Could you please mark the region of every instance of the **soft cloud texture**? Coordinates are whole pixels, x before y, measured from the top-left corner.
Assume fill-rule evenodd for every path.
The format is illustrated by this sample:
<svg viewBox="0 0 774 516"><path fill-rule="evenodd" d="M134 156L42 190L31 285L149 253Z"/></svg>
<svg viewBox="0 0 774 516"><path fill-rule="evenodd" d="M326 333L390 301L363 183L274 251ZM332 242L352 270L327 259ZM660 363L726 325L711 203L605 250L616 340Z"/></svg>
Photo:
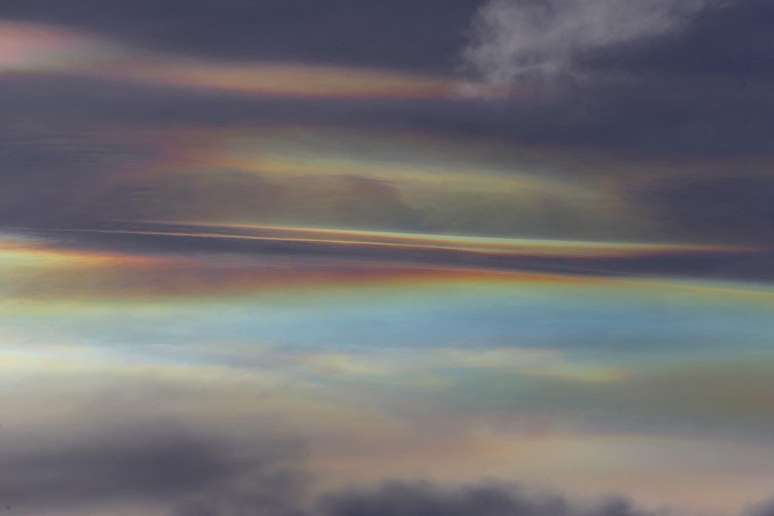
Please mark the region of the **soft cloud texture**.
<svg viewBox="0 0 774 516"><path fill-rule="evenodd" d="M626 45L666 34L677 29L707 4L707 0L644 0L633 2L618 0L491 0L480 9L473 25L471 42L464 52L465 62L474 70L481 73L488 82L498 85L507 85L518 79L575 76L583 71L583 61L596 52L604 52L615 46Z"/></svg>

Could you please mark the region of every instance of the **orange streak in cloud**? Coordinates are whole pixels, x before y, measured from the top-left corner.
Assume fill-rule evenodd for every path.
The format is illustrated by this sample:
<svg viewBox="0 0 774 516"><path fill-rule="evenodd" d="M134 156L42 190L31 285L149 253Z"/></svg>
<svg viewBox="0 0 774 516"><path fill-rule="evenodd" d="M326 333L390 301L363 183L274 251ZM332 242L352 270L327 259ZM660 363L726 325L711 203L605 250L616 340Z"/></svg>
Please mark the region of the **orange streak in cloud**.
<svg viewBox="0 0 774 516"><path fill-rule="evenodd" d="M440 99L458 97L463 88L461 82L452 79L404 72L339 66L310 65L297 63L233 62L189 58L184 56L144 53L112 43L97 37L49 25L0 22L0 72L60 72L161 86L250 95L319 99Z"/></svg>
<svg viewBox="0 0 774 516"><path fill-rule="evenodd" d="M254 295L263 293L280 294L323 291L329 294L356 289L383 288L408 290L439 285L467 283L500 285L508 282L573 284L599 281L592 278L440 266L387 263L373 260L363 263L356 260L338 259L333 263L326 260L294 257L290 260L274 261L263 256L259 258L223 256L216 260L198 255L149 255L56 248L43 243L26 245L10 242L0 244L0 277L6 278L5 285L16 299L51 301L62 299L89 299L142 300ZM202 237L207 235L200 233L137 232L106 231L110 233L183 237L187 236ZM275 238L281 241L294 241L290 239ZM353 245L341 241L341 245Z"/></svg>
<svg viewBox="0 0 774 516"><path fill-rule="evenodd" d="M372 98L395 99L440 99L454 97L457 84L446 79L395 72L341 67L292 64L249 63L237 64L172 59L155 62L139 62L125 70L127 79L169 86L263 96L344 99L365 99ZM120 76L124 72L113 71Z"/></svg>
<svg viewBox="0 0 774 516"><path fill-rule="evenodd" d="M353 263L328 266L313 263L279 266L267 266L260 262L236 264L207 261L184 257L138 262L132 257L94 264L88 255L80 256L73 254L68 261L48 262L27 274L21 269L12 270L13 278L5 286L10 289L15 299L49 301L66 300L114 299L122 301L180 299L194 300L201 297L246 296L265 294L291 295L299 292L332 294L338 291L352 291L356 289L388 288L392 290L425 288L429 286L468 283L501 285L506 282L570 284L589 280L537 274L389 265L374 263L364 266ZM81 274L73 274L74 269L88 273L89 281L84 282ZM3 272L3 257L0 251L0 277Z"/></svg>

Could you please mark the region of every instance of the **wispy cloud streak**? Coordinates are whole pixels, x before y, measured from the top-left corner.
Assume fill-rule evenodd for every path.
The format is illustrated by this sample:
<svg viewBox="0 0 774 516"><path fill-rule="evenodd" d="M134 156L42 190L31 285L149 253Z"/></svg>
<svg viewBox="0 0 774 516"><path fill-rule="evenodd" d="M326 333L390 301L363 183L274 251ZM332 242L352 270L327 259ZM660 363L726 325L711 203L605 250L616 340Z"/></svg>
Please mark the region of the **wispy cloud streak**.
<svg viewBox="0 0 774 516"><path fill-rule="evenodd" d="M480 10L473 24L470 43L462 56L470 68L483 75L488 82L499 86L512 85L521 80L566 78L584 74L584 62L595 54L620 46L633 44L677 30L712 0L644 0L633 2L614 0L490 0Z"/></svg>
<svg viewBox="0 0 774 516"><path fill-rule="evenodd" d="M0 22L0 73L59 73L123 81L154 86L258 96L321 99L452 99L458 89L454 79L396 71L311 64L272 62L234 62L199 59L189 57L147 53L92 36L50 26Z"/></svg>

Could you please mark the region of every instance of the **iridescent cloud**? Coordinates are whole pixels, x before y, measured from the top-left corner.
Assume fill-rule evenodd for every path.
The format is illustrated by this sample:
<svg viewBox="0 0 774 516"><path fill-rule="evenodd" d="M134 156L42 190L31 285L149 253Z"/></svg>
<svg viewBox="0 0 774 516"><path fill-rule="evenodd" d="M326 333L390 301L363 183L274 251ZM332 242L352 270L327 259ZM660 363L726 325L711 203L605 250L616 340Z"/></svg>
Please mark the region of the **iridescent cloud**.
<svg viewBox="0 0 774 516"><path fill-rule="evenodd" d="M0 22L0 72L32 72L73 74L160 86L260 96L342 99L449 99L457 97L460 85L457 81L441 77L425 76L396 71L360 69L312 64L237 62L221 62L181 56L149 54L105 41L99 38L51 26L5 22Z"/></svg>
<svg viewBox="0 0 774 516"><path fill-rule="evenodd" d="M455 64L469 36L535 50L548 27L563 36L585 25L607 38L611 13L614 0L541 1L544 11L518 3L491 35L482 15L509 1L337 2L270 0L72 2L29 0L0 2L0 272L0 509L43 516L127 515L396 516L417 513L501 516L656 516L667 505L680 514L763 516L745 507L772 494L774 431L774 248L769 241L772 218L771 102L765 63L768 17L758 2L711 2L696 20L681 21L667 39L659 29L590 46L564 69L583 76L512 74L495 87L469 82ZM679 0L652 0L655 24ZM533 52L515 52L519 67L541 58ZM732 37L714 38L741 21L748 26ZM629 501L600 502L613 492Z"/></svg>

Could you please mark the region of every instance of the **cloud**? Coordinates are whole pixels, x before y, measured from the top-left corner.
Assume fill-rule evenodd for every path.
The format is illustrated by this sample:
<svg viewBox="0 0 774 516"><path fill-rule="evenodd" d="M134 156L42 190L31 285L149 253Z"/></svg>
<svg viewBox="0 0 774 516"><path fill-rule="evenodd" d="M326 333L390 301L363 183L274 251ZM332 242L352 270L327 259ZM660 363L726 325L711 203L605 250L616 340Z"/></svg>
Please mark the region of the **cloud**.
<svg viewBox="0 0 774 516"><path fill-rule="evenodd" d="M4 22L0 20L0 72L13 72L61 73L87 77L106 78L156 86L270 97L361 99L421 99L444 98L452 96L453 84L443 78L427 75L358 67L252 61L233 63L217 60L195 59L188 56L157 54L130 48L123 48L117 43L102 40L92 35L68 31L56 26Z"/></svg>
<svg viewBox="0 0 774 516"><path fill-rule="evenodd" d="M588 507L569 501L562 496L531 494L512 487L488 483L459 487L441 487L425 482L398 483L388 482L376 488L366 489L353 485L317 493L311 489L313 479L300 460L299 448L272 434L259 430L250 432L250 446L182 424L121 417L117 424L97 427L87 421L71 436L66 431L54 439L39 439L39 446L4 447L0 458L4 466L0 476L0 503L10 510L36 513L81 514L94 509L117 514L132 507L154 507L162 514L178 516L461 516L473 514L483 516L643 516L651 514L637 510L626 500L614 500Z"/></svg>
<svg viewBox="0 0 774 516"><path fill-rule="evenodd" d="M470 43L463 53L463 58L468 67L481 74L488 82L498 85L511 85L516 80L536 78L551 79L583 74L583 62L595 53L665 35L679 28L707 4L709 0L644 0L633 2L614 0L490 0L478 12L473 23Z"/></svg>
<svg viewBox="0 0 774 516"><path fill-rule="evenodd" d="M267 485L279 478L283 484L291 484L289 474L282 472L272 456L235 460L236 454L223 443L174 426L145 424L128 428L115 428L81 436L69 447L58 445L26 450L6 449L3 453L4 468L0 476L0 499L4 505L15 508L44 509L57 507L65 510L107 503L167 503L188 497L193 493L220 489L225 485L230 485L245 476L260 476Z"/></svg>
<svg viewBox="0 0 774 516"><path fill-rule="evenodd" d="M746 516L774 516L774 500L757 505L748 511L747 510Z"/></svg>
<svg viewBox="0 0 774 516"><path fill-rule="evenodd" d="M351 486L315 493L296 453L279 439L253 432L254 441L264 444L260 454L246 452L221 439L205 436L180 426L146 423L85 433L67 450L61 443L23 451L3 451L4 470L0 473L0 500L9 510L69 514L101 508L119 512L132 507L154 507L162 514L173 516L556 516L655 516L675 513L641 509L625 498L612 498L592 503L581 503L556 493L537 493L490 482L452 487L420 481L386 483L370 488ZM771 505L762 505L741 513L747 516L770 516Z"/></svg>
<svg viewBox="0 0 774 516"><path fill-rule="evenodd" d="M556 494L537 494L506 486L492 483L443 488L428 482L389 482L372 489L351 488L325 493L310 503L302 503L284 495L298 492L284 490L293 483L255 486L256 491L247 490L216 494L209 493L198 501L190 502L175 509L172 516L426 516L670 516L678 514L667 509L649 510L641 508L626 498L614 497L594 503L579 503ZM769 516L774 513L774 506L765 503L737 513L741 516Z"/></svg>
<svg viewBox="0 0 774 516"><path fill-rule="evenodd" d="M266 486L258 486L256 491L233 492L228 496L208 495L199 501L183 505L175 512L174 516L225 516L229 515L254 516L413 516L651 516L657 513L638 510L626 499L612 499L588 507L573 503L558 495L533 495L516 489L494 484L485 484L452 488L441 488L425 482L389 483L374 489L345 489L324 494L309 505L282 499L283 486L268 500L264 494Z"/></svg>
<svg viewBox="0 0 774 516"><path fill-rule="evenodd" d="M572 503L559 496L537 496L495 485L485 485L452 489L440 489L431 485L420 483L408 484L395 483L370 491L352 491L335 494L324 499L322 515L327 516L532 516L643 516L651 513L640 511L623 499L610 500L595 507L583 507Z"/></svg>
<svg viewBox="0 0 774 516"><path fill-rule="evenodd" d="M141 223L131 222L98 223L86 228L69 228L11 233L0 239L3 264L0 273L13 271L13 277L3 286L17 299L49 302L102 300L125 301L172 300L192 296L255 295L309 288L350 288L410 282L416 286L436 284L502 283L567 284L604 284L610 276L669 275L678 274L687 278L762 279L772 278L771 251L745 247L579 241L548 241L525 239L480 239L415 233L411 234L364 231L319 230L307 227ZM502 357L477 354L471 363L498 362ZM22 235L40 234L42 238L25 242ZM88 271L89 282L84 281L78 271Z"/></svg>
<svg viewBox="0 0 774 516"><path fill-rule="evenodd" d="M746 483L745 471L769 472L764 453L765 445L750 448L736 431L761 412L771 385L766 365L705 372L687 368L607 387L598 383L589 386L555 377L537 382L507 372L498 377L476 375L444 396L458 412L452 413L432 394L432 407L424 393L398 377L382 390L365 381L343 386L317 381L294 367L304 352L275 357L251 346L232 350L237 368L201 363L191 346L134 346L126 355L84 350L81 354L70 348L42 350L26 331L18 351L3 357L4 383L14 386L12 399L3 401L4 413L13 414L0 428L0 461L10 469L0 473L0 498L21 509L72 508L102 504L149 504L174 506L180 515L288 515L325 516L413 514L389 512L423 503L435 512L413 513L457 516L446 507L472 507L470 492L491 487L454 489L408 485L409 499L395 498L396 509L386 508L388 488L360 491L360 482L378 482L392 478L431 478L440 482L481 482L485 474L509 480L518 471L525 483L552 481L552 487L571 497L580 473L587 493L615 490L646 504L670 498L670 488L660 493L654 478L664 478L664 462L646 459L656 453L676 469L669 482L697 478L681 488L695 498L697 485L710 485L718 477L729 480L724 493L710 495L715 501ZM438 360L454 368L453 378L462 378L460 368L488 369L510 360L512 369L552 360L550 355L499 349L476 358L472 352L437 350ZM693 426L716 429L733 422L726 440L708 440L694 430L677 440L662 431L652 440L641 431L665 419L673 420L659 429L669 431L695 417ZM596 431L562 436L563 421L572 421L586 417ZM316 507L314 494L304 489L307 479L337 489ZM597 484L611 467L636 475L627 482ZM211 342L202 353L227 355L232 347ZM503 495L542 508L544 501L503 491ZM393 363L390 353L378 352L367 365ZM590 509L578 509L558 515L596 516ZM412 395L393 405L388 396L399 391ZM754 435L769 435L770 422L762 421ZM631 421L636 432L610 433ZM405 361L423 361L423 353L411 352ZM702 496L691 503L711 504ZM498 514L544 514L512 511ZM351 460L360 464L353 476ZM300 460L309 451L309 466ZM146 361L131 356L137 351Z"/></svg>
<svg viewBox="0 0 774 516"><path fill-rule="evenodd" d="M330 0L324 4L307 0L264 0L257 2L242 0L220 0L215 6L211 2L196 0L166 0L162 8L154 0L136 0L129 4L121 0L82 0L64 9L56 0L29 0L22 2L10 0L0 5L0 17L31 22L57 24L110 36L124 43L154 50L233 60L258 59L287 59L293 61L318 61L350 65L364 65L394 68L434 68L442 71L452 62L459 44L460 33L477 6L478 0L425 0L420 4L410 0L394 0L388 3Z"/></svg>
<svg viewBox="0 0 774 516"><path fill-rule="evenodd" d="M732 173L710 175L706 174L684 177L675 177L640 193L641 198L661 207L660 211L663 222L668 226L682 231L682 237L700 233L711 234L725 241L749 239L772 234L774 230L774 183L768 171L758 171L749 165Z"/></svg>

